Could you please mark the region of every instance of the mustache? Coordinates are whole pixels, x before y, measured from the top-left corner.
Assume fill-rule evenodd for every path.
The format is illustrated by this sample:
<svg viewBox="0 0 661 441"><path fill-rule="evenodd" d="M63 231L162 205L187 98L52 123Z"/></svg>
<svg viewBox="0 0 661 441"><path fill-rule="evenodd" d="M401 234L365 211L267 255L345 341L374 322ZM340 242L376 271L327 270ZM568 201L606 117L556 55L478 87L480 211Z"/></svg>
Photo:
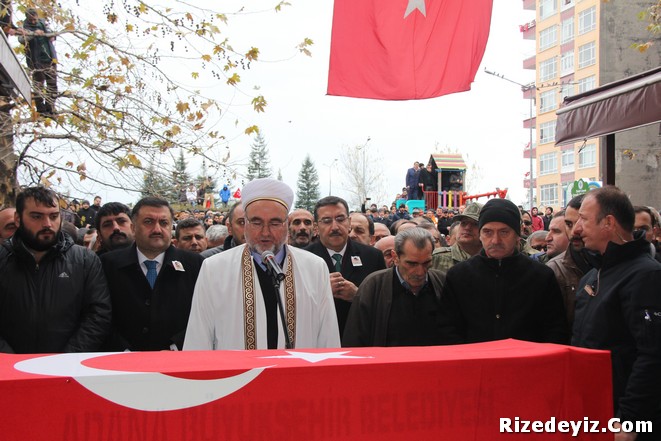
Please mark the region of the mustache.
<svg viewBox="0 0 661 441"><path fill-rule="evenodd" d="M111 234L110 239L114 238L115 237L120 237L127 238L127 235L124 233L120 231L116 231Z"/></svg>
<svg viewBox="0 0 661 441"><path fill-rule="evenodd" d="M581 236L574 235L570 237L570 241L582 241L582 240Z"/></svg>
<svg viewBox="0 0 661 441"><path fill-rule="evenodd" d="M55 231L49 228L46 228L41 230L36 234L38 235L44 233L48 233L53 234L57 233Z"/></svg>

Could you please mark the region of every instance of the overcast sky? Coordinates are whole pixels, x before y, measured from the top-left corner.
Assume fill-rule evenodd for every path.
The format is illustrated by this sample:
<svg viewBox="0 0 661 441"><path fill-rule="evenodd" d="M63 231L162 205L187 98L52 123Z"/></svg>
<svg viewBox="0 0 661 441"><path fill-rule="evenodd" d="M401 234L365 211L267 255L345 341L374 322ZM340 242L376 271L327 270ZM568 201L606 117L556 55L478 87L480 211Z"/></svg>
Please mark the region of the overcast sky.
<svg viewBox="0 0 661 441"><path fill-rule="evenodd" d="M522 59L534 53L534 41L523 40L518 26L534 18L534 11L523 11L521 1L494 0L490 35L483 61L470 91L427 100L393 102L326 96L327 79L333 4L332 0L293 1L279 13L259 13L231 16L228 32L235 46L242 41L260 48L260 62L242 75L242 87L249 93L251 84L257 84L269 103L266 112L255 117L246 106L232 111L244 123L251 119L259 125L268 143L274 175L280 168L284 180L294 188L303 159L309 153L319 173L321 194L327 196L329 189L329 173L332 173L332 190L335 195L349 197L342 187L342 177L338 168L328 167L344 147L364 144L370 137L370 152L377 152L370 160L387 180L388 200L374 202L390 203L403 186L406 171L414 160L427 161L437 145L468 153L482 171L477 189L480 193L508 187L516 204L528 198L522 184L530 163L521 156L530 133L522 127L522 120L528 117L529 107L518 86L484 73L485 67L524 84L534 80L534 71L522 69ZM240 4L247 4L251 11L270 10L274 4L274 0L254 0L243 2L230 0L221 3L224 12L238 10ZM251 138L244 136L231 140L230 146L233 162L247 162ZM114 200L133 203L138 197L96 187L88 191L102 195L104 202ZM307 36L314 41L312 57L298 56L282 61L295 53L293 47ZM195 177L200 171L198 162L191 160L188 172ZM240 186L240 178L233 183Z"/></svg>

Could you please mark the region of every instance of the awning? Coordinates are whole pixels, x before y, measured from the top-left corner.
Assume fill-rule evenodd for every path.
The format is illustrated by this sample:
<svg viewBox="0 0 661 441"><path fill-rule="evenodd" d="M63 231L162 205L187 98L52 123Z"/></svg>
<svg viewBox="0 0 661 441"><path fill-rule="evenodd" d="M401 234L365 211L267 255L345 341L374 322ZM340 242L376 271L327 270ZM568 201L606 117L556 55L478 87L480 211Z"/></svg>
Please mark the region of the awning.
<svg viewBox="0 0 661 441"><path fill-rule="evenodd" d="M564 107L557 110L556 145L564 144L615 133L621 131L653 124L661 121L661 66L627 78L610 83L584 93L564 98Z"/></svg>
<svg viewBox="0 0 661 441"><path fill-rule="evenodd" d="M431 155L430 163L435 163L436 169L449 170L466 170L466 165L461 154L444 154L436 153Z"/></svg>

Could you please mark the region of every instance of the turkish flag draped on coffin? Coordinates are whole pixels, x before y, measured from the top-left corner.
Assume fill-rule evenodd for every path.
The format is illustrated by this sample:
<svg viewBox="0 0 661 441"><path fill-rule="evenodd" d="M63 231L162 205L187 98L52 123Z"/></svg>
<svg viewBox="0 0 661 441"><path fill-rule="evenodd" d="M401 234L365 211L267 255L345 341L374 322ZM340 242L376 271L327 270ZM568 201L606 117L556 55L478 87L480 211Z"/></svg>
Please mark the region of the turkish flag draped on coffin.
<svg viewBox="0 0 661 441"><path fill-rule="evenodd" d="M469 90L484 53L489 34L492 8L492 0L335 0L331 44L328 87L327 94L332 95L391 100L403 100L429 98Z"/></svg>

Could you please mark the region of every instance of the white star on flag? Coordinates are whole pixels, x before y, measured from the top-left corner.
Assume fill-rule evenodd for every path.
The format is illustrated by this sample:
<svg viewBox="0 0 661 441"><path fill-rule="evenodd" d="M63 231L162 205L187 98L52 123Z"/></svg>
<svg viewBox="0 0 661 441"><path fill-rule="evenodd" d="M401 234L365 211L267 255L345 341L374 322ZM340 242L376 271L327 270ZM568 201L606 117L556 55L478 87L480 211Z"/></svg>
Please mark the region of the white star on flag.
<svg viewBox="0 0 661 441"><path fill-rule="evenodd" d="M259 358L270 358L293 359L301 359L307 361L311 363L315 363L326 360L331 359L351 359L370 358L374 358L369 356L352 356L344 355L351 351L338 352L320 353L310 353L294 351L284 351L291 355L272 356L264 357Z"/></svg>
<svg viewBox="0 0 661 441"><path fill-rule="evenodd" d="M425 17L426 17L426 13L425 0L408 0L408 3L407 8L405 12L404 18L405 18L409 15L415 10L419 10L421 14Z"/></svg>

